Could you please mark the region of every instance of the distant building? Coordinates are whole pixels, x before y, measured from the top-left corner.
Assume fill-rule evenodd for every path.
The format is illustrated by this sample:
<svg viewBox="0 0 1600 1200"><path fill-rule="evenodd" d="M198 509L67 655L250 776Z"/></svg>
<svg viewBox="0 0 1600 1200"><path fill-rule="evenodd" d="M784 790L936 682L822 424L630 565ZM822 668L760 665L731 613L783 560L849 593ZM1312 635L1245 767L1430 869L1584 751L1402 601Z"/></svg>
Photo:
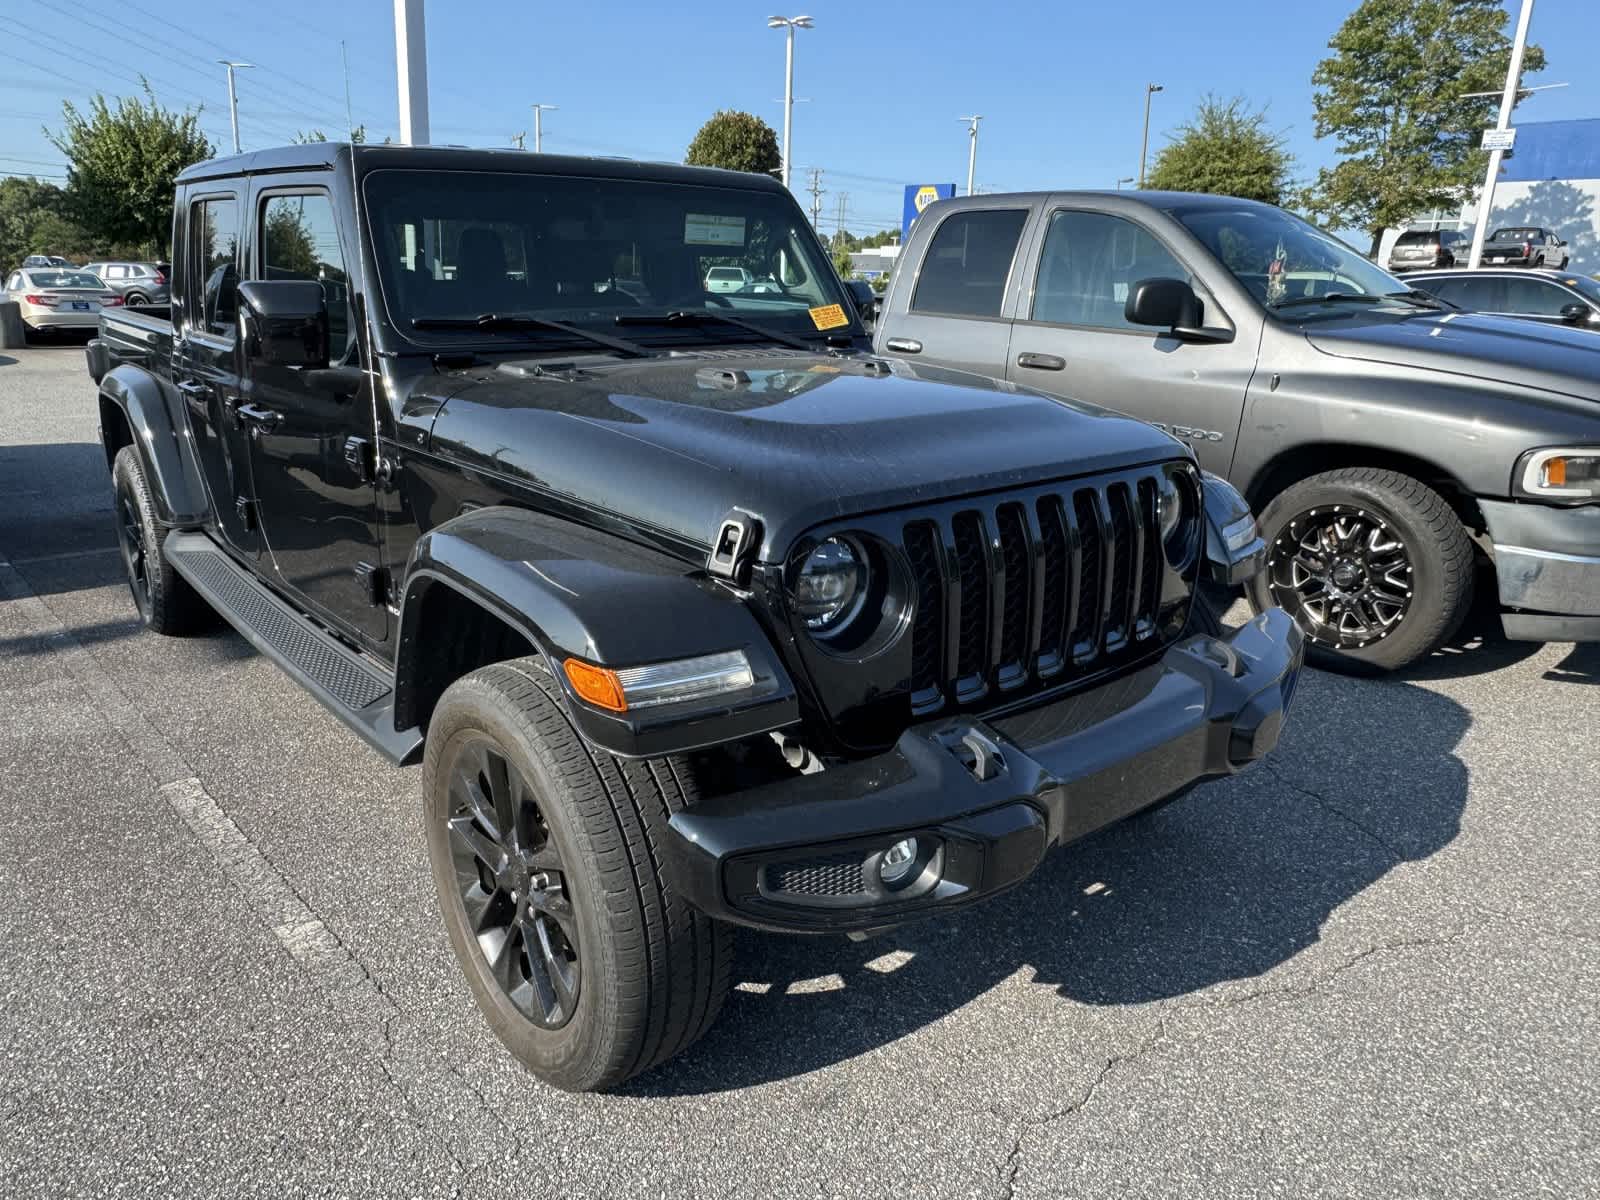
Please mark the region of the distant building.
<svg viewBox="0 0 1600 1200"><path fill-rule="evenodd" d="M854 275L870 280L891 272L901 248L897 243L875 248L852 252L850 256L851 270Z"/></svg>

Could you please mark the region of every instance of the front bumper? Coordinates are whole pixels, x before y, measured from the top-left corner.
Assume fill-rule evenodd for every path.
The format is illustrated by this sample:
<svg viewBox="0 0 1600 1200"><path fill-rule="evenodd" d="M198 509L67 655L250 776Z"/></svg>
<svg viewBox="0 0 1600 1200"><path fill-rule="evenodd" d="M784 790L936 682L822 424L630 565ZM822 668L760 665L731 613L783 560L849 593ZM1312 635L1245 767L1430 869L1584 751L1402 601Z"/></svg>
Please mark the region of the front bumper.
<svg viewBox="0 0 1600 1200"><path fill-rule="evenodd" d="M1600 504L1565 508L1530 503L1480 501L1494 546L1494 558L1505 632L1511 639L1546 641L1600 641Z"/></svg>
<svg viewBox="0 0 1600 1200"><path fill-rule="evenodd" d="M1017 884L1037 867L1047 849L1076 840L1125 817L1179 795L1198 782L1242 771L1275 748L1304 656L1301 633L1283 610L1273 608L1224 638L1190 637L1150 666L1096 688L991 722L953 717L910 728L885 754L701 802L672 816L665 848L674 886L712 917L767 929L806 932L861 930L895 924L967 904ZM887 848L907 837L916 839L916 859L896 887L883 886L878 867Z"/></svg>

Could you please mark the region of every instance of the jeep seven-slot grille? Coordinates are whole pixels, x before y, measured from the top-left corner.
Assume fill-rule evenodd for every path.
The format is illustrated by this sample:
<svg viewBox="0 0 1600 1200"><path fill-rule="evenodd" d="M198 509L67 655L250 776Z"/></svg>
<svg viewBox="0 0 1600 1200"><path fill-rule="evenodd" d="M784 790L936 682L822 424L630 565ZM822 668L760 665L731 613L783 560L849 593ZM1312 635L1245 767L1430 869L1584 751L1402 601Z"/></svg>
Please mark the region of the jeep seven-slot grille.
<svg viewBox="0 0 1600 1200"><path fill-rule="evenodd" d="M1049 682L1068 673L1085 675L1130 659L1157 632L1165 558L1158 524L1156 476L1149 474L956 507L936 519L920 513L904 524L900 537L912 574L916 605L912 627L912 704L919 714L973 702L993 690L1005 693L1032 681Z"/></svg>

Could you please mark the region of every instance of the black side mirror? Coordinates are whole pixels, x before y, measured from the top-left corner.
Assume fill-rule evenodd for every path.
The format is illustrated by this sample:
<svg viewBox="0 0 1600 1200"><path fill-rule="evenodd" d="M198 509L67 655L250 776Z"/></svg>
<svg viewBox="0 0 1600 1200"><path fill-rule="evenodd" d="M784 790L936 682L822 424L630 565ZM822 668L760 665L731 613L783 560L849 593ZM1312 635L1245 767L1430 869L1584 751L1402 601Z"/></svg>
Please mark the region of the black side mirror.
<svg viewBox="0 0 1600 1200"><path fill-rule="evenodd" d="M238 294L246 329L245 354L247 358L268 365L312 370L327 368L329 361L329 319L322 284L313 280L252 280L239 284Z"/></svg>
<svg viewBox="0 0 1600 1200"><path fill-rule="evenodd" d="M1560 315L1563 322L1568 324L1579 325L1588 323L1591 311L1586 304L1579 302L1573 302L1563 306L1560 311Z"/></svg>
<svg viewBox="0 0 1600 1200"><path fill-rule="evenodd" d="M1175 338L1191 341L1232 341L1232 330L1203 327L1203 304L1189 283L1175 278L1157 277L1137 281L1131 285L1124 307L1124 318L1132 324L1166 328Z"/></svg>

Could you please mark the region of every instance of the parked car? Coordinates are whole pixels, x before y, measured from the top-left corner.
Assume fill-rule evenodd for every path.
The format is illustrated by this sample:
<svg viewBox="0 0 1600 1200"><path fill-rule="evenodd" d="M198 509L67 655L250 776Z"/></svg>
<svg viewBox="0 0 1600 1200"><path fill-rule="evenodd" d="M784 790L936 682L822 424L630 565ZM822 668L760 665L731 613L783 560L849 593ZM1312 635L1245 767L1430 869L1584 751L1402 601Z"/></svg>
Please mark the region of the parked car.
<svg viewBox="0 0 1600 1200"><path fill-rule="evenodd" d="M1470 250L1471 233L1452 230L1413 230L1402 233L1391 249L1389 257L1389 270L1398 273L1404 271L1453 267L1466 258Z"/></svg>
<svg viewBox="0 0 1600 1200"><path fill-rule="evenodd" d="M1600 283L1587 277L1549 270L1480 269L1422 273L1409 277L1409 282L1435 296L1467 310L1600 331Z"/></svg>
<svg viewBox="0 0 1600 1200"><path fill-rule="evenodd" d="M110 290L123 297L124 303L134 305L167 304L170 294L167 274L157 262L92 262L85 265L82 269L98 276Z"/></svg>
<svg viewBox="0 0 1600 1200"><path fill-rule="evenodd" d="M880 301L878 295L865 280L851 279L844 282L855 303L857 311L864 323L870 327L875 323Z"/></svg>
<svg viewBox="0 0 1600 1200"><path fill-rule="evenodd" d="M744 267L726 266L716 266L707 271L705 278L705 290L712 293L729 293L743 290L753 282L754 278L751 272Z"/></svg>
<svg viewBox="0 0 1600 1200"><path fill-rule="evenodd" d="M1558 270L1565 269L1569 260L1569 250L1565 242L1553 231L1540 227L1506 227L1495 230L1485 242L1480 259L1481 266L1508 265L1531 267L1553 267Z"/></svg>
<svg viewBox="0 0 1600 1200"><path fill-rule="evenodd" d="M98 325L102 307L112 307L122 304L121 298L110 292L95 275L75 269L47 268L30 268L12 272L5 281L4 298L18 303L25 333L30 336L70 330L94 330Z"/></svg>
<svg viewBox="0 0 1600 1200"><path fill-rule="evenodd" d="M1259 513L1272 555L1249 592L1258 609L1281 604L1296 615L1322 663L1384 670L1414 662L1444 643L1468 609L1480 559L1494 566L1506 635L1529 640L1600 641L1600 353L1590 332L1460 312L1409 287L1333 237L1272 206L1223 197L1143 192L991 195L940 202L921 214L889 289L875 339L880 353L967 370L1054 395L1082 398L1156 422L1196 448L1202 467L1233 481Z"/></svg>
<svg viewBox="0 0 1600 1200"><path fill-rule="evenodd" d="M21 265L21 269L38 268L71 268L72 264L65 257L37 254L26 257Z"/></svg>
<svg viewBox="0 0 1600 1200"><path fill-rule="evenodd" d="M731 924L807 933L876 930L981 900L1032 874L1046 850L1258 760L1276 744L1301 664L1301 634L1277 609L1226 633L1197 591L1201 579L1247 579L1267 553L1241 497L1202 474L1189 448L1141 422L936 370L895 368L875 357L806 215L776 179L666 165L462 149L310 144L194 165L177 181L172 322L149 309L108 310L90 354L130 590L148 628L178 634L209 604L392 762L423 761L423 809L434 882L453 949L491 1029L540 1077L570 1089L608 1087L681 1051L710 1025L731 982ZM583 286L557 296L539 272L545 261L586 262L603 279L625 249L658 302L625 305ZM749 269L784 280L783 297L685 297L708 263L741 252ZM418 227L460 250L451 279L424 253ZM367 263L336 306L321 281L344 275L344 251ZM726 230L763 229L759 245L735 247ZM720 223L716 245L692 236L710 212Z"/></svg>

